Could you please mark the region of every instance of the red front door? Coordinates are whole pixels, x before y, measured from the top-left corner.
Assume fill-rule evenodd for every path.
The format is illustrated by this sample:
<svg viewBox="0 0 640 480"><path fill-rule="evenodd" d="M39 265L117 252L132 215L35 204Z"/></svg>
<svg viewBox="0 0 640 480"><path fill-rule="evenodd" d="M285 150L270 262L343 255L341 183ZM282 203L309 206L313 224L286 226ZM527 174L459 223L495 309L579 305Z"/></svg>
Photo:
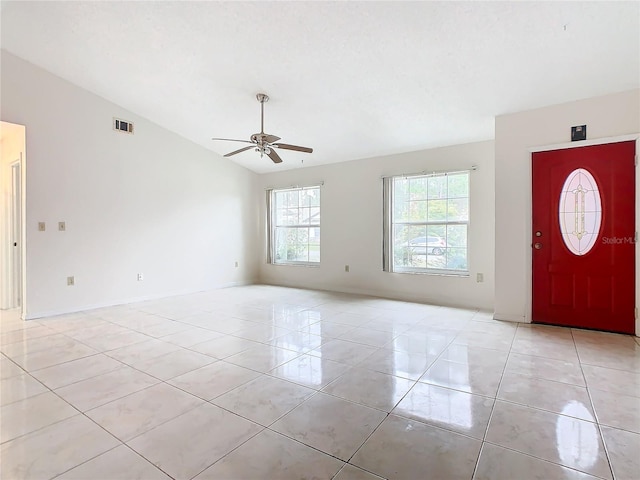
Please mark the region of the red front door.
<svg viewBox="0 0 640 480"><path fill-rule="evenodd" d="M532 320L535 322L634 334L635 284L635 141L617 143L535 153L532 157L533 199L533 287Z"/></svg>

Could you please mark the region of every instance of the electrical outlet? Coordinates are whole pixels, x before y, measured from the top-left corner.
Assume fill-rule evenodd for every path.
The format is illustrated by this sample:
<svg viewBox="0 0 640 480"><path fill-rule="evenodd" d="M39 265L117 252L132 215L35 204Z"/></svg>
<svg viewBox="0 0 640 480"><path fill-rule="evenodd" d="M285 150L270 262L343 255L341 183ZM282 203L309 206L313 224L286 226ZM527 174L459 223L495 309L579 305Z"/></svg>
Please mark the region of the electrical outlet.
<svg viewBox="0 0 640 480"><path fill-rule="evenodd" d="M237 261L235 261L235 267L238 268L239 266L239 262Z"/></svg>
<svg viewBox="0 0 640 480"><path fill-rule="evenodd" d="M38 222L38 231L44 231L46 230L46 226L45 222Z"/></svg>
<svg viewBox="0 0 640 480"><path fill-rule="evenodd" d="M481 283L485 280L484 279L483 273L477 273L476 277L477 281L477 283Z"/></svg>
<svg viewBox="0 0 640 480"><path fill-rule="evenodd" d="M144 276L143 273L138 273L137 276L137 281L142 281L144 280Z"/></svg>
<svg viewBox="0 0 640 480"><path fill-rule="evenodd" d="M349 273L350 271L350 267L349 265L345 265L344 269L345 271L345 272Z"/></svg>
<svg viewBox="0 0 640 480"><path fill-rule="evenodd" d="M61 231L66 231L66 225L64 221L60 221L62 222L58 222L58 230Z"/></svg>
<svg viewBox="0 0 640 480"><path fill-rule="evenodd" d="M75 284L74 276L71 276L67 277L67 286L74 286Z"/></svg>

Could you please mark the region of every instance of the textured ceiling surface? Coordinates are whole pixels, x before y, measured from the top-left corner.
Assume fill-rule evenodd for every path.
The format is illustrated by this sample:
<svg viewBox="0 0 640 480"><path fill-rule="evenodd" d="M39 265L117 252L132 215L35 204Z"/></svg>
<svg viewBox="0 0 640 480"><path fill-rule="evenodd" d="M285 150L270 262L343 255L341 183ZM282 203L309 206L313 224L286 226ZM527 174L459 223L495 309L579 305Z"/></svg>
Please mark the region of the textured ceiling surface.
<svg viewBox="0 0 640 480"><path fill-rule="evenodd" d="M265 91L272 99L265 106L265 131L282 137L282 142L314 147L312 155L280 150L284 162L278 166L251 150L228 159L260 173L357 159L493 138L496 115L640 87L640 2L141 2L2 2L1 48L147 118L221 155L243 145L211 140L211 136L246 139L260 127L259 105L254 94Z"/></svg>

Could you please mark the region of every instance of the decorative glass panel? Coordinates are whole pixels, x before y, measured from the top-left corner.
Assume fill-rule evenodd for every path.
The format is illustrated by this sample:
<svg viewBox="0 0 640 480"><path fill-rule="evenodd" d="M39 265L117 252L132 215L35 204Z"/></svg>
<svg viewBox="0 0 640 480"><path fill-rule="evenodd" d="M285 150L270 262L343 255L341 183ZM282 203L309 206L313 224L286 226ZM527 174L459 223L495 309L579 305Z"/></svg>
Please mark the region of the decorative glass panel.
<svg viewBox="0 0 640 480"><path fill-rule="evenodd" d="M562 188L559 205L559 224L563 240L568 249L574 254L580 256L589 252L594 246L599 234L602 217L601 198L597 182L593 176L586 170L581 168L573 171L569 174Z"/></svg>

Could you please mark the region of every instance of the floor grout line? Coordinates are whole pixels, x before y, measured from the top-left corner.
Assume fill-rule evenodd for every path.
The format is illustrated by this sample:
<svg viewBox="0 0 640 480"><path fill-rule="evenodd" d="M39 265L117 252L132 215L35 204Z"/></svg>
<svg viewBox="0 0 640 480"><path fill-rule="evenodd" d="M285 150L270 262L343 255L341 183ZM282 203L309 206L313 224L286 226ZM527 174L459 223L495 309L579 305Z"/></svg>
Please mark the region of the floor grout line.
<svg viewBox="0 0 640 480"><path fill-rule="evenodd" d="M186 327L182 330L157 336L150 335L144 331L144 327L140 326L137 326L138 329L131 328L126 326L122 323L118 323L98 316L94 316L92 320L105 323L99 323L95 325L96 331L100 331L100 325L112 325L120 327L124 330L109 334L109 333L103 335L118 335L122 334L125 335L129 333L136 333L147 336L149 340L146 340L109 350L103 350L99 348L91 347L91 345L84 342L91 341L88 343L96 343L89 340L94 339L99 342L100 333L94 336L85 337L81 336L82 340L80 340L72 335L77 331L79 332L85 329L93 328L91 325L87 326L68 328L62 324L62 330L51 329L51 333L47 335L39 336L17 342L11 342L14 343L21 343L28 344L30 340L37 340L54 335L62 335L70 339L80 345L83 345L96 351L93 354L75 359L69 360L36 370L29 371L18 364L11 357L7 357L3 352L2 357L16 366L25 374L35 380L46 388L48 392L54 393L59 398L63 401L68 404L78 412L90 420L111 436L117 439L121 445L125 445L137 455L153 464L145 457L138 452L131 448L128 442L165 424L174 420L183 415L207 404L215 406L238 417L256 424L260 426L260 430L255 434L225 454L210 465L206 467L203 471L220 461L258 435L266 430L274 432L298 443L306 446L314 450L333 457L343 462L344 462L341 468L336 472L336 476L346 465L352 465L350 462L353 458L367 443L371 438L389 418L393 413L393 409L397 407L402 401L404 401L413 389L419 384L434 385L421 380L427 373L438 361L442 359L446 351L453 345L457 345L461 348L475 348L487 350L491 350L497 352L502 351L482 346L474 346L462 343L456 343L457 339L461 341L461 336L473 336L474 333L482 333L481 329L476 332L476 330L469 330L470 324L471 322L492 324L487 320L474 320L474 319L478 313L477 311L466 321L464 326L459 326L463 323L456 323L456 328L449 330L441 330L444 320L440 319L433 311L424 315L422 320L412 323L410 327L406 328L406 325L403 325L401 334L393 335L397 332L391 331L390 332L383 330L371 329L371 331L379 332L375 334L381 336L389 335L390 340L383 345L371 345L357 341L350 340L349 338L342 338L349 332L353 333L354 329L361 329L366 330L366 324L375 321L375 319L384 317L385 313L380 313L376 316L372 316L365 324L357 326L353 325L345 325L345 327L351 327L346 334L344 333L338 337L330 337L322 344L326 344L335 340L339 340L350 343L354 345L359 345L368 347L373 349L370 355L354 364L349 363L344 365L348 368L330 382L317 389L308 386L302 383L297 383L293 380L290 380L274 374L278 367L265 372L265 371L250 368L227 361L229 357L241 354L255 348L259 345L281 348L283 348L272 344L278 337L267 339L262 339L261 341L251 340L240 335L242 335L238 330L231 333L225 333L203 327L197 324L192 324L182 321L191 316L200 314L202 312L191 315L191 314L182 316L184 313L174 313L177 312L184 312L184 308L182 311L180 307L173 309L173 314L170 308L162 310L155 309L155 314L154 311L135 310L133 309L126 312L133 317L141 313L145 315L154 316L167 321L178 323L180 323ZM176 416L164 421L150 429L146 430L135 437L124 442L119 439L113 434L93 420L87 414L90 410L83 412L78 409L61 397L53 390L33 376L32 372L37 374L37 371L52 367L66 364L74 361L92 357L102 355L119 363L119 368L126 366L151 377L159 382L148 386L112 400L103 405L92 407L92 410L111 403L121 401L126 398L140 393L162 384L172 387L197 399L201 402ZM348 372L355 368L367 368L362 366L367 360L371 356L389 347L389 345L393 343L395 338L397 338L402 335L410 334L410 330L415 327L419 330L421 329L425 331L429 330L429 322L426 320L433 320L437 326L437 327L432 330L434 335L440 333L448 339L445 345L434 359L429 363L427 367L420 375L417 379L404 379L411 383L410 387L402 396L399 400L394 403L393 408L389 411L354 401L347 398L341 397L336 394L330 393L322 390L332 383L338 381ZM294 438L276 431L270 428L276 423L285 417L312 398L316 397L320 393L351 403L355 405L373 409L385 414L384 418L382 420L375 428L364 440L346 462L345 461L312 446L306 444ZM284 381L286 381L292 384L306 388L309 388L314 391L306 398L291 409L281 415L268 425L262 425L248 418L233 411L213 403L216 399L233 391L234 390L241 388L249 383L264 377L275 378ZM193 394L188 390L169 383L172 380L176 378L190 373L202 368L213 365L220 362L223 362L227 364L236 366L254 371L259 376L248 380L243 383L238 384L208 400ZM187 331L192 328L203 328L210 331L220 333L221 336L215 338L228 338L232 337L257 343L256 347L249 347L246 349L227 356L222 358L215 357L211 355L203 354L190 348L198 344L196 344L186 347L182 345L174 344L167 340L164 340L164 337L168 337L172 335L176 335L184 331ZM475 476L476 471L480 462L482 456L482 452L486 444L497 445L492 442L488 442L487 437L488 433L496 408L498 400L511 404L549 413L555 415L560 415L565 416L565 415L538 407L524 404L516 401L505 399L498 399L505 377L508 372L508 366L512 354L533 356L539 358L554 360L554 358L542 355L537 355L520 351L513 351L514 345L517 339L517 335L520 330L531 332L530 327L525 327L519 324L513 329L513 334L510 341L509 349L506 353L506 358L501 371L500 377L495 395L480 395L476 393L466 392L462 390L458 390L449 386L441 385L435 385L441 388L444 388L455 391L460 391L470 395L475 395L484 398L491 398L493 401L486 428L484 429L484 433L481 440L474 437L466 436L475 440L480 441L480 448L474 464L472 476ZM212 361L205 365L201 365L190 369L171 378L168 378L164 380L141 370L137 369L134 365L137 363L151 361L179 351L195 352L210 357ZM176 350L172 352L166 352L154 357L150 357L147 359L128 363L117 358L109 355L109 352L122 348L132 347L150 340L156 340L165 344L175 346ZM574 386L579 388L583 388L587 391L592 411L595 415L595 407L591 393L591 387L587 384L583 366L591 364L582 361L579 350L577 341L573 331L571 329L571 339L573 343L573 348L577 357L577 362L579 366L582 377L585 383L585 386L574 385L570 383L562 382L542 377L539 378L544 381L555 382L561 384ZM354 307L342 307L345 308L349 308L349 310L335 311L314 323L312 324L321 326L321 323L326 321L332 323L331 319L342 313L346 315L355 315L365 317L371 314L369 313L357 314L358 305ZM613 470L612 461L609 454L608 447L605 442L601 424L598 421L594 416L594 421L598 426L598 433L605 450L606 458L611 474ZM405 418L410 421L414 421L447 432L465 436L463 433L431 423L423 422L410 417L405 417L401 414L396 414L400 417ZM538 457L529 453L522 452L508 447L501 447L545 462L553 465L557 465L577 471L582 471L549 460ZM268 323L260 321L253 321L247 318L245 313L238 316L230 316L233 318L247 322L255 323L255 328L258 329L258 326L268 325ZM308 350L303 351L290 349L291 352L295 352L296 356L282 363L282 365L294 361L304 355L310 355L311 350L307 351ZM115 370L111 370L111 371L98 374L57 388L57 389L76 384L83 381L94 379L102 375L110 373ZM286 336L292 333L308 331L310 327L310 324L305 324L296 330L292 330L288 333L283 334L280 336ZM89 462L95 458L119 447L117 446L91 458L71 468L68 471L82 464ZM55 422L32 432L25 433L21 436L29 435L40 430L64 421L71 417ZM294 300L293 297L291 299L287 300L282 299L277 302L281 305L285 306L289 302L290 305L294 305ZM307 307L303 308L299 306L295 313L292 315L297 315L305 311L312 310L314 307ZM228 314L221 312L211 312L212 317L227 318ZM489 328L487 337L495 335L498 336L503 336L503 332L499 332L497 328L495 332ZM367 370L388 376L402 378L392 373L384 372L379 372L374 369L367 369ZM77 316L78 314L74 314L70 319L61 321L63 322L70 322L70 325L78 321ZM332 300L325 300L327 301L313 304L316 305L332 305ZM392 310L385 310L378 307L373 307L366 307L380 311L387 312L395 312ZM46 324L46 318L39 325L49 328ZM402 315L400 309L393 314L401 317ZM261 311L269 312L269 309L259 309L257 307L249 307L251 308L255 308ZM24 401L35 396L31 396L17 401L16 402ZM286 329L287 328L275 324L274 327ZM579 420L588 421L588 420L581 419L574 417L569 416L569 418L576 418ZM617 427L611 427L623 431L628 431ZM532 342L535 341L535 337L527 340ZM557 359L557 361L567 362L567 360ZM180 316L180 318L175 319L171 316ZM11 440L3 443L3 445L12 441L16 439ZM233 303L232 305L241 305L241 303ZM228 310L233 310L234 307L230 306ZM260 299L255 301L260 305ZM250 324L249 328L254 328L254 326ZM148 328L153 328L153 325L149 325ZM455 331L455 336L450 334ZM344 363L339 360L336 361L339 363ZM478 325L473 328L479 329ZM617 371L623 372L626 370L618 370ZM531 378L537 378L539 377L531 376ZM204 343L209 340L204 341L199 343ZM41 351L50 350L48 349L44 349ZM108 331L109 327L104 329ZM566 330L557 330L561 332ZM57 475L61 475L65 472L63 472ZM318 359L322 357L314 357ZM455 319L455 316L450 317ZM321 347L316 348L321 350ZM604 368L611 368L609 367L601 367ZM154 309L151 307L146 307L149 308ZM447 319L449 314L447 313ZM198 475L200 472L195 475Z"/></svg>

